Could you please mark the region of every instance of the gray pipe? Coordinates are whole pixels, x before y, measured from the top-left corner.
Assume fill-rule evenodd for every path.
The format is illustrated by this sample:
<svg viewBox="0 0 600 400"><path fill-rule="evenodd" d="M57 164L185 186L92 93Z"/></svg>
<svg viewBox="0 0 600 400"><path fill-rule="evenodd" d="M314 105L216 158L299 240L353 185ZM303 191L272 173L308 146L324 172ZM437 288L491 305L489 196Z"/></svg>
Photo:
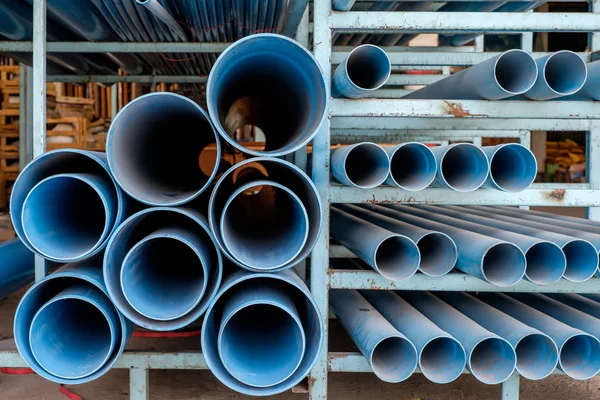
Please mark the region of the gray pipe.
<svg viewBox="0 0 600 400"><path fill-rule="evenodd" d="M367 44L363 44L353 49L342 63L336 69L332 79L332 97L361 98L369 94L369 93L382 87L387 81L391 73L391 62L385 51L375 45Z"/></svg>
<svg viewBox="0 0 600 400"><path fill-rule="evenodd" d="M376 187L384 183L390 171L390 160L385 150L380 146L374 143L368 142L364 142L346 146L332 150L331 155L331 171L336 180L345 185L365 189Z"/></svg>
<svg viewBox="0 0 600 400"><path fill-rule="evenodd" d="M547 100L575 94L584 86L587 78L587 68L585 62L576 53L567 50L563 50L543 57L536 60L538 68L538 76L534 85L523 96L533 100Z"/></svg>
<svg viewBox="0 0 600 400"><path fill-rule="evenodd" d="M600 100L600 61L595 61L587 64L587 69L588 73L586 81L584 85L578 92L573 95L560 99L563 100Z"/></svg>
<svg viewBox="0 0 600 400"><path fill-rule="evenodd" d="M489 173L489 162L484 152L480 148L469 143L458 143L445 146L436 146L431 149L437 160L437 176L430 186L448 188L461 192L468 192L476 190L484 184L488 177Z"/></svg>
<svg viewBox="0 0 600 400"><path fill-rule="evenodd" d="M176 36L185 41L187 38L184 32L177 22L162 6L157 0L135 0L138 4L142 5L156 17L169 27L169 28L174 34Z"/></svg>
<svg viewBox="0 0 600 400"><path fill-rule="evenodd" d="M383 147L390 159L390 171L385 183L388 185L398 187L404 190L413 191L419 191L429 186L435 180L437 169L437 164L435 155L428 146L418 142L408 142L393 146Z"/></svg>
<svg viewBox="0 0 600 400"><path fill-rule="evenodd" d="M495 146L487 146L481 148L489 159L490 167L490 173L483 187L493 188L508 192L518 192L527 189L535 180L537 173L537 162L533 153L526 147L517 143L509 143Z"/></svg>

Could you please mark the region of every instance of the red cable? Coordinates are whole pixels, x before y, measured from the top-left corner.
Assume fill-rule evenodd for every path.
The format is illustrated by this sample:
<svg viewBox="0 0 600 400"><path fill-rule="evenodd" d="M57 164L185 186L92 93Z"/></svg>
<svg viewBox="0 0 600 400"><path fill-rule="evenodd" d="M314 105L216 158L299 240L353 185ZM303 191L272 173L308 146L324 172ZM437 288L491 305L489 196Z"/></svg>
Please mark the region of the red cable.
<svg viewBox="0 0 600 400"><path fill-rule="evenodd" d="M34 374L33 370L29 368L0 368L0 372L5 374L14 375L19 375Z"/></svg>
<svg viewBox="0 0 600 400"><path fill-rule="evenodd" d="M80 396L72 392L67 389L62 385L59 385L59 391L64 395L70 400L82 400L84 399Z"/></svg>

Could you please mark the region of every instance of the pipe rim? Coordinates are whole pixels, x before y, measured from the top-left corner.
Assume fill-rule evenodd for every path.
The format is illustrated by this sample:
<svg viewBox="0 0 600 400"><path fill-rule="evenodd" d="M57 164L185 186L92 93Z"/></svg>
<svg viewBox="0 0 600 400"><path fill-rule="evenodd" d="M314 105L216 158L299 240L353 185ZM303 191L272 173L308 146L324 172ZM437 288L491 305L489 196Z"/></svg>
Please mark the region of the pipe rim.
<svg viewBox="0 0 600 400"><path fill-rule="evenodd" d="M416 243L406 236L398 234L391 234L384 238L377 246L374 252L373 258L376 271L384 277L392 281L400 281L405 280L413 276L418 271L421 260L421 255ZM389 266L379 265L381 261L379 251L385 252L387 248L391 247L396 251L399 241L401 246L410 248L411 253L416 253L416 258L411 266L408 262L401 263L401 262L396 263L395 262L391 272ZM403 258L407 257L411 258L415 257L408 254L401 257ZM396 244L396 246L391 246L392 244ZM395 258L398 256L392 256Z"/></svg>
<svg viewBox="0 0 600 400"><path fill-rule="evenodd" d="M529 252L537 246L552 247L553 253L559 252L558 256L562 261L562 266L558 274L552 270L553 274L549 279L539 279L532 275L530 268L532 264L528 262L526 267L525 278L531 282L541 286L549 285L557 283L564 275L567 266L567 262L565 254L559 246L553 242L541 240L531 245L525 252L526 259ZM553 262L561 262L557 260L557 253L552 255Z"/></svg>
<svg viewBox="0 0 600 400"><path fill-rule="evenodd" d="M425 144L418 142L406 142L393 147L388 153L390 161L390 170L389 177L396 186L404 190L411 191L419 191L424 189L431 185L435 179L437 174L437 160L435 155L431 149ZM429 158L429 162L433 165L433 171L424 179L423 179L419 185L403 185L397 182L399 181L394 176L393 170L394 158L399 150L400 150L406 147L413 147L418 148L424 152L425 158Z"/></svg>
<svg viewBox="0 0 600 400"><path fill-rule="evenodd" d="M392 383L398 383L404 381L412 376L418 365L418 353L413 343L405 337L399 334L395 335L389 335L380 339L374 346L368 361L372 368L375 375L382 381ZM374 365L375 361L381 351L382 350L378 348L385 343L390 341L395 342L400 342L393 345L399 346L410 352L410 354L405 354L406 358L410 358L410 364L402 367L399 364L395 369L403 369L402 373L393 379L390 379L387 375L392 375L392 373L382 373L382 371L378 371Z"/></svg>
<svg viewBox="0 0 600 400"><path fill-rule="evenodd" d="M390 167L390 158L384 148L373 142L361 142L349 146L348 151L343 154L343 165L344 173L349 182L351 182L353 186L362 189L369 189L377 187L383 184L389 175ZM347 161L353 152L360 151L364 151L368 148L372 148L374 152L384 154L385 158L379 154L379 158L388 160L385 167L384 167L387 171L379 176L375 175L379 172L375 170L370 172L370 177L366 179L372 180L372 184L361 184L352 179L348 173L347 165Z"/></svg>
<svg viewBox="0 0 600 400"><path fill-rule="evenodd" d="M538 73L538 67L536 62L530 54L520 49L510 49L501 54L495 61L493 70L494 72L494 80L499 88L503 91L509 96L514 96L523 94L529 91L535 84L537 79ZM496 70L501 59L503 57L511 53L517 53L515 52L522 53L528 56L532 65L531 65L535 70L533 76L536 77L529 84L525 90L518 91L514 92L507 89L499 82L497 77Z"/></svg>
<svg viewBox="0 0 600 400"><path fill-rule="evenodd" d="M514 347L517 357L517 361L516 370L519 374L527 379L532 380L540 380L545 378L552 374L558 364L559 360L558 352L558 348L555 342L552 338L545 334L541 332L536 332L524 336L518 341ZM544 340L546 345L550 343L553 350L554 350L553 359L550 364L547 370L540 372L542 373L534 374L529 373L519 366L519 356L518 352L519 346L523 341L528 339L532 337L538 337L542 340ZM542 364L539 361L536 365Z"/></svg>
<svg viewBox="0 0 600 400"><path fill-rule="evenodd" d="M363 44L354 48L348 55L344 61L345 67L345 75L348 83L354 88L361 91L369 92L374 91L379 89L385 85L389 79L391 75L391 62L386 52L378 46L371 44ZM348 71L348 63L353 54L357 51L365 48L373 48L377 50L380 54L384 55L388 62L386 75L381 84L368 88L362 87L356 84L351 78Z"/></svg>
<svg viewBox="0 0 600 400"><path fill-rule="evenodd" d="M571 282L577 283L584 282L590 279L595 275L599 268L600 258L595 247L592 243L584 239L574 238L569 240L562 244L562 249L565 255L566 259L566 268L564 273L563 278ZM569 267L569 258L565 250L569 245L573 245L576 244L582 246L586 246L588 251L592 250L595 254L596 258L595 268L588 268L591 270L584 273L581 273L582 268L580 267L576 268L580 271L574 271L574 269Z"/></svg>
<svg viewBox="0 0 600 400"><path fill-rule="evenodd" d="M513 243L502 241L497 241L499 242L489 247L484 253L483 258L482 256L481 272L485 280L491 284L495 286L502 287L508 287L512 286L516 284L525 276L526 268L527 264L525 255L523 251L517 246ZM489 274L489 270L487 274L484 268L485 259L491 251L497 250L499 246L505 247L509 247L518 254L519 254L522 261L522 271L519 271L512 280L505 280L501 282L496 279L490 279Z"/></svg>
<svg viewBox="0 0 600 400"><path fill-rule="evenodd" d="M516 354L511 344L505 339L498 336L489 336L478 341L472 348L468 355L467 362L468 369L470 370L472 375L478 380L486 384L498 384L507 380L514 372L516 368ZM485 342L490 342L491 340L502 346L502 351L504 352L508 351L510 358L502 357L503 362L508 362L507 368L499 378L494 379L490 379L483 376L478 372L473 372L473 365L472 361L473 355L478 347ZM498 373L497 368L494 369L497 370L491 373Z"/></svg>
<svg viewBox="0 0 600 400"><path fill-rule="evenodd" d="M568 50L561 50L550 54L543 64L541 76L542 77L547 88L553 93L558 96L565 96L574 94L581 90L587 80L588 74L587 66L585 62L577 54L572 51ZM546 75L546 70L548 65L552 58L556 57L558 55L567 55L572 56L574 61L576 56L579 61L580 61L585 71L582 81L578 84L576 88L569 91L563 92L557 90L551 86L548 82Z"/></svg>
<svg viewBox="0 0 600 400"><path fill-rule="evenodd" d="M482 149L478 147L471 143L457 143L449 146L445 152L442 155L439 162L438 174L446 185L451 189L458 192L463 192L465 193L474 191L478 189L483 186L489 175L490 167L489 159ZM480 179L475 181L470 187L456 187L449 183L444 174L443 168L443 164L449 152L450 152L458 147L470 148L476 155L479 158L483 157L485 160L487 168L487 172L484 177ZM482 159L478 160L482 162Z"/></svg>
<svg viewBox="0 0 600 400"><path fill-rule="evenodd" d="M434 277L446 275L454 269L458 260L458 249L456 244L454 240L448 235L442 232L436 231L430 231L425 234L416 242L417 246L425 239L433 236L437 237L441 237L450 245L451 257L452 261L450 261L445 269L434 270L431 268L427 268L423 266L423 253L421 250L421 262L418 270L425 275Z"/></svg>
<svg viewBox="0 0 600 400"><path fill-rule="evenodd" d="M453 382L460 377L466 366L467 356L464 347L458 340L451 336L445 336L439 335L432 338L424 344L419 355L419 367L423 375L432 382L442 384ZM457 352L460 359L458 363L460 367L455 370L445 379L440 379L436 377L439 373L431 374L428 368L422 366L422 361L423 353L427 352L427 347L431 344L442 339L453 343L451 344L455 349L459 349L463 352ZM445 371L447 372L451 370L449 367Z"/></svg>
<svg viewBox="0 0 600 400"><path fill-rule="evenodd" d="M565 346L571 341L575 339L584 339L590 343L596 346L596 359L600 348L600 340L597 338L585 332L576 333L565 339L559 350L558 364L561 370L568 376L573 379L578 380L586 380L591 378L600 373L600 363L598 360L592 370L588 371L588 373L582 375L574 373L578 371L570 371L570 368L565 369L562 358L563 356L562 352L565 350Z"/></svg>
<svg viewBox="0 0 600 400"><path fill-rule="evenodd" d="M490 157L488 157L490 168L489 178L497 189L507 192L519 192L528 188L535 180L537 173L537 161L531 150L519 143L508 143L499 145ZM498 183L493 174L493 164L497 154L508 148L514 148L523 158L527 157L531 163L532 160L535 167L529 172L532 172L530 176L526 180L526 181L517 186L511 187L510 186L506 187ZM523 161L527 163L527 160Z"/></svg>

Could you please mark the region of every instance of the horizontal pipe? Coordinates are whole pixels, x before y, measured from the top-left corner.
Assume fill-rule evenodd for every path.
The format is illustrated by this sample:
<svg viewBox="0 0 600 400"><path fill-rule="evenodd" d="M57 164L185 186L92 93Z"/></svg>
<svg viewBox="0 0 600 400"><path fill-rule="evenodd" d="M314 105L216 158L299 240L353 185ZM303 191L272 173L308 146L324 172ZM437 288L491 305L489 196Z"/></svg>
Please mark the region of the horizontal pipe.
<svg viewBox="0 0 600 400"><path fill-rule="evenodd" d="M425 218L407 214L410 210L410 207L396 205L384 207L383 206L363 206L363 207L387 216L428 229L440 231L450 236L456 244L458 249L458 256L456 268L496 286L503 287L514 285L523 277L526 269L526 260L522 251L512 243L448 225Z"/></svg>
<svg viewBox="0 0 600 400"><path fill-rule="evenodd" d="M521 50L514 49L503 53L430 85L404 96L407 99L473 99L498 100L525 93L534 86L538 72L537 64L530 55Z"/></svg>
<svg viewBox="0 0 600 400"><path fill-rule="evenodd" d="M453 240L446 234L438 231L425 229L395 219L351 204L338 204L333 207L340 210L395 233L406 236L415 242L419 250L421 257L419 268L421 272L429 276L440 276L444 275L452 270L456 264L458 255L457 247Z"/></svg>
<svg viewBox="0 0 600 400"><path fill-rule="evenodd" d="M476 379L487 384L497 384L503 382L511 376L516 366L516 356L514 350L508 341L489 331L432 294L427 292L401 292L400 296L439 327L457 339L465 349L467 357L467 368Z"/></svg>
<svg viewBox="0 0 600 400"><path fill-rule="evenodd" d="M490 165L486 155L480 148L469 143L459 143L449 145L432 147L431 149L437 160L437 176L430 186L449 188L461 192L468 192L476 190L484 184L488 178Z"/></svg>
<svg viewBox="0 0 600 400"><path fill-rule="evenodd" d="M483 187L488 187L497 189L508 192L518 192L527 189L535 180L537 173L537 162L533 153L526 147L517 143L508 143L495 146L487 146L481 148L489 159L490 167L490 173L486 182Z"/></svg>
<svg viewBox="0 0 600 400"><path fill-rule="evenodd" d="M327 91L319 65L310 53L294 41L284 36L273 34L255 34L239 40L226 49L219 57L212 67L206 89L208 111L218 132L225 141L240 151L256 156L280 156L294 152L308 143L317 133L326 117ZM253 126L255 131L260 130L264 136L265 147L262 151L250 149L236 139L236 133L248 126Z"/></svg>
<svg viewBox="0 0 600 400"><path fill-rule="evenodd" d="M253 396L268 396L284 392L289 390L304 379L315 364L324 339L324 331L323 320L315 301L303 281L291 269L269 273L262 272L254 273L238 269L226 278L221 286L219 291L207 311L203 322L201 338L202 352L209 368L218 380L228 387L242 394ZM248 385L237 379L226 369L219 355L218 337L222 321L222 311L229 298L239 291L259 287L269 287L293 300L296 309L303 328L306 341L305 351L299 366L288 378L277 384L267 387L257 387ZM250 322L249 326L260 329L257 325ZM270 353L264 353L261 358L268 357Z"/></svg>
<svg viewBox="0 0 600 400"><path fill-rule="evenodd" d="M420 252L414 241L405 236L394 233L336 208L332 208L330 214L330 233L332 238L338 241L384 277L393 281L398 281L407 279L415 274L419 266L421 257Z"/></svg>
<svg viewBox="0 0 600 400"><path fill-rule="evenodd" d="M585 63L582 58L572 51L562 50L536 60L538 68L538 76L536 82L530 89L524 93L525 97L532 100L547 100L575 94L584 86L587 78L587 68Z"/></svg>
<svg viewBox="0 0 600 400"><path fill-rule="evenodd" d="M600 234L600 221L597 221L585 218L573 217L572 216L556 214L537 210L531 210L524 211L526 210L522 210L524 214L523 214L527 219L530 216L545 217L547 221L548 219L553 220L555 224L560 225L571 227L575 229L580 229L594 233ZM541 219L538 221L542 221ZM585 228L582 226L583 224Z"/></svg>
<svg viewBox="0 0 600 400"><path fill-rule="evenodd" d="M145 94L127 104L112 121L108 134L106 143L108 162L116 180L124 191L137 200L148 205L157 206L172 206L181 205L196 198L207 189L217 174L221 153L220 142L208 115L201 107L191 100L181 95L165 92ZM209 154L208 147L215 150L216 154Z"/></svg>
<svg viewBox="0 0 600 400"><path fill-rule="evenodd" d="M332 79L332 97L360 98L365 96L369 93L382 87L386 83L390 76L391 72L391 62L385 51L375 45L365 44L354 48L342 63L336 69Z"/></svg>
<svg viewBox="0 0 600 400"><path fill-rule="evenodd" d="M384 183L388 176L390 169L390 160L385 150L380 146L374 143L368 142L364 142L346 146L332 150L331 155L331 168L332 174L338 182L345 185L365 189L376 187Z"/></svg>
<svg viewBox="0 0 600 400"><path fill-rule="evenodd" d="M165 24L176 36L185 41L187 38L184 31L181 27L169 12L156 0L136 0L137 3L144 6L149 12Z"/></svg>
<svg viewBox="0 0 600 400"><path fill-rule="evenodd" d="M437 171L437 164L435 155L428 146L418 142L408 142L393 146L383 147L390 159L390 172L385 182L387 185L398 187L404 190L413 191L418 191L426 188L434 181Z"/></svg>
<svg viewBox="0 0 600 400"><path fill-rule="evenodd" d="M585 83L581 89L573 95L562 98L560 100L600 100L600 61L596 61L586 64L588 74Z"/></svg>
<svg viewBox="0 0 600 400"><path fill-rule="evenodd" d="M359 293L399 332L406 336L409 341L413 343L418 353L419 369L428 380L437 383L448 383L457 379L462 373L466 364L466 357L464 348L457 340L437 326L403 299L393 292L389 291L363 290Z"/></svg>
<svg viewBox="0 0 600 400"><path fill-rule="evenodd" d="M22 242L18 237L10 240L0 243L0 278L0 299L3 299L12 293L33 282L34 278L34 255Z"/></svg>

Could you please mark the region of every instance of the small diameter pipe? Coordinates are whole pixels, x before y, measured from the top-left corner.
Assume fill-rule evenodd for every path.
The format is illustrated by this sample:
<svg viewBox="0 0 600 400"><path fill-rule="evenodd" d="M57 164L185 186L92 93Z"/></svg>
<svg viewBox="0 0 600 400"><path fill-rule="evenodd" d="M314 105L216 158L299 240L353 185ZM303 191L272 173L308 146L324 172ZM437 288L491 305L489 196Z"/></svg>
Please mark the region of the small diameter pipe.
<svg viewBox="0 0 600 400"><path fill-rule="evenodd" d="M406 336L416 347L419 357L419 368L425 377L435 383L448 383L457 379L462 373L466 364L466 358L465 351L460 342L437 326L398 295L391 291L361 290L360 294L399 332Z"/></svg>
<svg viewBox="0 0 600 400"><path fill-rule="evenodd" d="M481 149L474 145L469 143L459 143L445 146L436 146L431 149L437 160L437 175L431 186L449 188L456 191L463 192L468 192L476 190L486 182L489 174L489 162L486 155Z"/></svg>
<svg viewBox="0 0 600 400"><path fill-rule="evenodd" d="M34 255L22 242L18 237L1 243L0 244L0 300L34 281Z"/></svg>
<svg viewBox="0 0 600 400"><path fill-rule="evenodd" d="M333 9L337 11L348 11L351 9L355 2L355 0L333 0L332 5Z"/></svg>
<svg viewBox="0 0 600 400"><path fill-rule="evenodd" d="M162 6L157 0L135 0L138 4L142 5L156 17L166 25L167 25L172 32L182 40L187 40L185 33L177 22Z"/></svg>
<svg viewBox="0 0 600 400"><path fill-rule="evenodd" d="M429 276L441 276L446 274L452 270L456 264L458 255L457 247L453 240L446 234L438 231L426 229L400 221L354 205L348 204L337 204L333 207L395 233L406 236L416 243L421 255L421 261L419 265L419 270L423 273Z"/></svg>
<svg viewBox="0 0 600 400"><path fill-rule="evenodd" d="M550 337L489 305L466 293L458 292L439 292L435 295L483 327L493 332L507 340L515 350L517 359L516 369L518 373L526 379L539 380L547 377L553 372L558 363L558 350L556 345Z"/></svg>
<svg viewBox="0 0 600 400"><path fill-rule="evenodd" d="M378 89L385 85L391 74L391 62L385 51L375 45L367 44L363 44L353 49L342 63L336 69L332 79L332 96L336 97L361 98Z"/></svg>
<svg viewBox="0 0 600 400"><path fill-rule="evenodd" d="M479 293L477 297L493 307L546 334L553 339L559 350L559 367L565 374L574 379L581 380L589 379L597 374L600 370L600 343L597 338L585 332L570 326L532 307L501 293Z"/></svg>
<svg viewBox="0 0 600 400"><path fill-rule="evenodd" d="M584 85L578 92L573 95L560 99L563 100L593 100L597 101L600 100L600 61L595 61L587 64L587 69L588 73L586 81Z"/></svg>
<svg viewBox="0 0 600 400"><path fill-rule="evenodd" d="M587 77L587 68L585 63L582 58L572 51L562 50L536 60L538 68L538 77L531 89L524 93L524 96L532 100L548 100L577 93L585 84Z"/></svg>
<svg viewBox="0 0 600 400"><path fill-rule="evenodd" d="M417 350L412 342L399 332L363 297L355 290L331 290L330 295L330 305L340 322L371 366L376 376L383 381L394 383L401 382L409 378L414 372L418 363Z"/></svg>
<svg viewBox="0 0 600 400"><path fill-rule="evenodd" d="M503 287L515 285L523 278L526 268L526 259L524 254L515 244L448 225L425 218L407 214L411 207L399 206L370 206L363 207L386 216L427 229L440 231L450 236L456 244L458 249L458 256L456 268L496 286Z"/></svg>
<svg viewBox="0 0 600 400"><path fill-rule="evenodd" d="M450 334L459 341L464 348L467 356L467 368L476 379L487 384L496 384L504 382L513 374L516 366L516 356L514 350L509 342L481 326L454 308L450 306L429 292L406 292L400 293L400 296L439 327Z"/></svg>
<svg viewBox="0 0 600 400"><path fill-rule="evenodd" d="M393 233L388 230L332 207L330 215L330 236L342 244L384 277L393 281L399 281L407 279L416 273L420 263L421 256L418 248L414 241L405 236Z"/></svg>
<svg viewBox="0 0 600 400"><path fill-rule="evenodd" d="M390 172L390 160L385 150L380 146L374 143L368 142L364 142L351 145L345 146L332 150L331 159L331 170L333 175L337 181L344 185L365 189L376 187L384 183Z"/></svg>
<svg viewBox="0 0 600 400"><path fill-rule="evenodd" d="M508 192L518 192L527 189L534 181L537 174L537 162L535 157L531 151L526 147L520 144L514 143L508 143L495 146L481 147L488 158L490 163L490 173L486 182L483 187L493 188Z"/></svg>
<svg viewBox="0 0 600 400"><path fill-rule="evenodd" d="M538 68L533 58L527 53L521 50L513 49L503 53L430 85L404 96L408 99L475 99L498 100L525 93L531 89L535 83L538 73Z"/></svg>
<svg viewBox="0 0 600 400"><path fill-rule="evenodd" d="M388 186L394 186L409 191L418 191L426 188L433 182L436 177L437 167L436 157L428 146L417 142L407 142L395 146L383 147L390 159L390 172L385 182Z"/></svg>

